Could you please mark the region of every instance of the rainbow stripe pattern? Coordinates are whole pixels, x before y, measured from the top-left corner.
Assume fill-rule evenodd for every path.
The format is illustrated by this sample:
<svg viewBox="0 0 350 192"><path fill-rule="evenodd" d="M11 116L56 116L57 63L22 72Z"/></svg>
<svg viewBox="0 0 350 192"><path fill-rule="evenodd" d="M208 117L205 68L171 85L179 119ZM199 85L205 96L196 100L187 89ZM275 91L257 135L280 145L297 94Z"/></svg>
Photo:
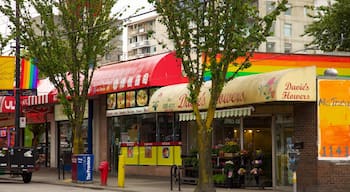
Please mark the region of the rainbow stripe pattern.
<svg viewBox="0 0 350 192"><path fill-rule="evenodd" d="M34 59L32 58L28 60L29 59L22 58L21 61L21 70L20 85L20 89L35 89L37 88L38 78L38 71L37 66L34 65Z"/></svg>
<svg viewBox="0 0 350 192"><path fill-rule="evenodd" d="M328 68L335 68L338 72L338 76L343 77L350 77L350 56L338 56L306 54L293 54L271 53L255 53L251 60L250 60L252 64L249 68L239 72L237 76L242 76L268 72L282 70L290 68L304 67L311 66L316 66L317 75L323 75L324 71ZM237 67L231 66L228 71L227 77L231 77L236 68ZM211 74L209 70L205 74L205 78L206 80L210 79ZM238 60L239 64L244 59L239 58ZM220 59L220 56L217 57Z"/></svg>

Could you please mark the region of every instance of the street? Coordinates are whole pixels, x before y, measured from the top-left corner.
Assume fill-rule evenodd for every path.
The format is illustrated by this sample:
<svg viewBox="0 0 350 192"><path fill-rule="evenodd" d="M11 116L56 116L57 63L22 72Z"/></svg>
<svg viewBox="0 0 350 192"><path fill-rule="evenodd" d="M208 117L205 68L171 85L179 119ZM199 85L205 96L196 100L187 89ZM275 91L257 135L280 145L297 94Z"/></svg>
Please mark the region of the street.
<svg viewBox="0 0 350 192"><path fill-rule="evenodd" d="M56 185L32 182L28 184L24 184L22 181L14 180L1 180L0 178L0 191L23 192L23 191L30 192L48 192L46 191L55 192L84 192L101 191L105 191L107 192L112 190L103 189L105 190L99 189L94 189L86 188L76 187L61 185Z"/></svg>

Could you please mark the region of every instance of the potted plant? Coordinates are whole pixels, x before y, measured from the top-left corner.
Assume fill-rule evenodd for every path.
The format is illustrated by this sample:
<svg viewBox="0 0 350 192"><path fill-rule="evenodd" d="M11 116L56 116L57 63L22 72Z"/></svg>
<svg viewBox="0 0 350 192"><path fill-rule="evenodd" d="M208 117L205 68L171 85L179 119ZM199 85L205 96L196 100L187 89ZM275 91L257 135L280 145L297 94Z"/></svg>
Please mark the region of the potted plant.
<svg viewBox="0 0 350 192"><path fill-rule="evenodd" d="M213 175L213 181L216 186L225 186L226 180L227 178L225 174L217 174Z"/></svg>
<svg viewBox="0 0 350 192"><path fill-rule="evenodd" d="M229 142L226 142L224 146L220 149L224 152L224 157L233 157L234 155L238 155L240 154L236 154L239 150L239 146L236 142L232 141L227 141Z"/></svg>

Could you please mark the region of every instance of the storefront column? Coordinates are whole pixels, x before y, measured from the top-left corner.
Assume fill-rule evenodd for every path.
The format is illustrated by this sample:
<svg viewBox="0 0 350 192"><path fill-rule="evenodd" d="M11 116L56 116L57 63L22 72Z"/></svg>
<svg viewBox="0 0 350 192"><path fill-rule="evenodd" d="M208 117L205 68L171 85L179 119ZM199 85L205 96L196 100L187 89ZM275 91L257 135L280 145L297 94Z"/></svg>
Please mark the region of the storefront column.
<svg viewBox="0 0 350 192"><path fill-rule="evenodd" d="M92 129L93 131L93 125L92 127L93 121L93 100L90 99L88 102L88 140L87 138L88 142L88 148L87 153L89 154L93 154L93 133Z"/></svg>
<svg viewBox="0 0 350 192"><path fill-rule="evenodd" d="M240 149L243 150L244 150L244 130L243 121L243 117L240 117Z"/></svg>
<svg viewBox="0 0 350 192"><path fill-rule="evenodd" d="M276 132L276 116L274 115L272 115L271 125L271 129L272 145L272 187L275 188L276 186L276 165Z"/></svg>

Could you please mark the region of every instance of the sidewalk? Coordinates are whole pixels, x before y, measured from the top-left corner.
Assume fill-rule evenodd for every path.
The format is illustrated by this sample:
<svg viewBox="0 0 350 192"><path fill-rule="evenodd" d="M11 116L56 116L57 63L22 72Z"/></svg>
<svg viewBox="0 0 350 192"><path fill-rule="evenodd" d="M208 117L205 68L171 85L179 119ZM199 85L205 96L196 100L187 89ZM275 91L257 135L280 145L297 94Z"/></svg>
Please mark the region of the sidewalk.
<svg viewBox="0 0 350 192"><path fill-rule="evenodd" d="M62 171L59 180L58 176L58 172L56 168L42 168L38 171L34 172L32 178L32 182L37 183L44 183L58 185L64 185L95 189L105 190L109 190L125 192L165 192L170 191L170 178L161 177L139 176L126 176L125 181L124 187L118 187L117 178L116 176L109 176L108 179L107 186L100 186L100 176L98 172L94 172L93 181L92 183L79 184L71 182L71 173L66 171L64 179L63 180ZM260 192L264 191L273 192L278 192L270 188L260 189L255 188L243 189L239 189L235 188L231 189L225 188L216 188L216 192L226 192L230 191L239 192ZM186 192L193 192L196 185L181 184L181 191ZM22 180L22 177L12 178L8 175L2 175L0 178L5 179ZM173 185L173 191L178 191L178 185Z"/></svg>

